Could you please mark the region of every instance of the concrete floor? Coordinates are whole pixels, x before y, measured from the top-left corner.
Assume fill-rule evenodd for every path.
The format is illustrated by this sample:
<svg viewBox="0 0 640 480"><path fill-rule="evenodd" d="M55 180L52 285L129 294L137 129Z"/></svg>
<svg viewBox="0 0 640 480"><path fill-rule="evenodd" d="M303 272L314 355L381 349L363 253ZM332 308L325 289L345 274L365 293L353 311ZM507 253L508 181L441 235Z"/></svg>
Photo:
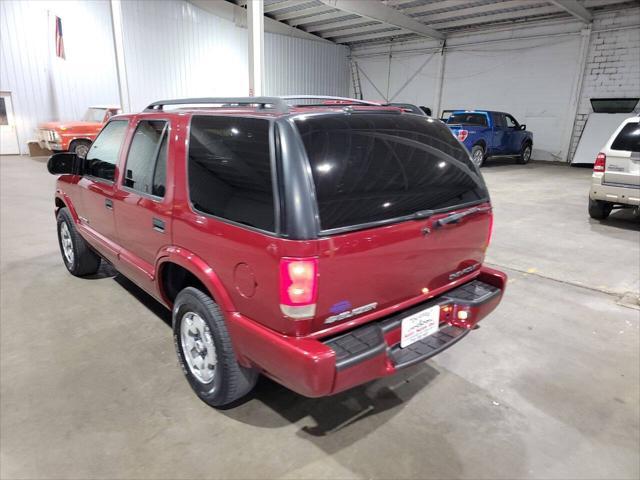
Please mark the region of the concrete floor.
<svg viewBox="0 0 640 480"><path fill-rule="evenodd" d="M640 277L640 224L624 211L601 223L590 220L585 212L590 170L538 164L524 166L496 163L483 168L493 196L496 222L489 260L509 273L510 285L499 309L465 340L444 353L393 378L378 381L331 398L311 400L299 396L267 380L261 380L252 398L234 409L219 412L208 407L193 395L176 364L166 311L107 267L93 280L73 278L63 267L56 241L52 197L54 178L47 174L44 164L29 158L0 157L1 199L0 477L4 478L439 478L638 478L640 474L640 382L638 289Z"/></svg>

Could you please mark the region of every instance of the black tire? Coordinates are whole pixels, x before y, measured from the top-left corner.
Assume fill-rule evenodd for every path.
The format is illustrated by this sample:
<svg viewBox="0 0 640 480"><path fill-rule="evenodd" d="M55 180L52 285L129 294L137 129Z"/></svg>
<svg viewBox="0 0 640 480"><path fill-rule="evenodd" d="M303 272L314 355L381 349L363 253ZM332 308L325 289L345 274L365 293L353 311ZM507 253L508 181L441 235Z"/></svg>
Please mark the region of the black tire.
<svg viewBox="0 0 640 480"><path fill-rule="evenodd" d="M91 141L85 140L76 140L71 143L70 149L70 153L76 153L77 157L85 158L92 143Z"/></svg>
<svg viewBox="0 0 640 480"><path fill-rule="evenodd" d="M485 150L482 145L474 145L470 153L472 161L479 169L483 165L486 158Z"/></svg>
<svg viewBox="0 0 640 480"><path fill-rule="evenodd" d="M180 365L191 387L201 400L213 407L223 407L239 399L251 391L255 385L258 375L257 371L240 366L237 361L230 337L228 333L223 315L219 307L208 295L193 287L187 287L177 295L173 309L172 323L175 347ZM182 323L190 314L196 314L205 321L213 341L217 361L214 368L213 379L206 383L197 378L191 370L185 356L181 339L181 331Z"/></svg>
<svg viewBox="0 0 640 480"><path fill-rule="evenodd" d="M611 203L603 201L598 200L594 200L590 198L589 201L588 209L590 217L599 220L603 220L607 218L611 212L613 207Z"/></svg>
<svg viewBox="0 0 640 480"><path fill-rule="evenodd" d="M89 246L77 231L72 217L67 208L63 207L59 211L57 215L57 229L59 245L63 261L67 269L72 275L80 277L96 273L100 266L101 259ZM72 248L72 256L68 257L63 246L63 232L68 233L68 237L64 236L70 240L70 245Z"/></svg>
<svg viewBox="0 0 640 480"><path fill-rule="evenodd" d="M522 148L520 153L516 160L518 164L526 164L530 162L532 150L532 146L530 143L526 143Z"/></svg>

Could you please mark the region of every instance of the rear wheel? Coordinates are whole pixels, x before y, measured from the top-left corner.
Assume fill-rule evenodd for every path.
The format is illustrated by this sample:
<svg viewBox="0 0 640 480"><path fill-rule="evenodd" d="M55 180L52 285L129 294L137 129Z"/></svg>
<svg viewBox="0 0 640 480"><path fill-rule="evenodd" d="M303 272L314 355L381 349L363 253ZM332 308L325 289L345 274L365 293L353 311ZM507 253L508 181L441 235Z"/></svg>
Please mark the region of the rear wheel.
<svg viewBox="0 0 640 480"><path fill-rule="evenodd" d="M611 203L598 200L594 200L590 198L589 203L588 209L590 217L595 219L602 220L606 219L612 211L613 206Z"/></svg>
<svg viewBox="0 0 640 480"><path fill-rule="evenodd" d="M257 380L257 372L239 365L220 308L208 295L193 287L187 287L177 295L173 310L173 326L174 342L181 367L191 387L201 400L214 407L221 407L236 401L251 391Z"/></svg>
<svg viewBox="0 0 640 480"><path fill-rule="evenodd" d="M77 140L72 143L70 150L71 152L76 154L79 158L85 158L88 152L91 145L91 142L87 140Z"/></svg>
<svg viewBox="0 0 640 480"><path fill-rule="evenodd" d="M477 166L478 168L482 166L484 162L485 158L485 153L484 148L480 145L476 145L472 147L471 153L471 157L473 164Z"/></svg>
<svg viewBox="0 0 640 480"><path fill-rule="evenodd" d="M67 208L61 208L58 213L57 218L57 227L59 244L64 264L70 273L76 276L83 276L92 274L97 272L101 262L101 258L94 252L90 248L86 242L79 234L76 229L73 219Z"/></svg>
<svg viewBox="0 0 640 480"><path fill-rule="evenodd" d="M532 148L531 144L525 144L520 153L520 154L517 159L517 163L522 164L528 164L531 158Z"/></svg>

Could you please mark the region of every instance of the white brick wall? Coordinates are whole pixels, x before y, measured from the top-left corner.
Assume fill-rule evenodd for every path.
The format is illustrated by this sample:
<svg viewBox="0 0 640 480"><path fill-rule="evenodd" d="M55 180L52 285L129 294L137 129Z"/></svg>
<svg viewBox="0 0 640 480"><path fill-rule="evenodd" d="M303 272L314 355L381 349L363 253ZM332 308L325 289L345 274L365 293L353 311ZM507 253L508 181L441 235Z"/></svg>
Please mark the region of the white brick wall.
<svg viewBox="0 0 640 480"><path fill-rule="evenodd" d="M573 157L587 118L592 111L589 99L605 97L640 97L640 8L636 8L595 15L583 80L581 96L573 128L569 158ZM597 30L609 30L600 32Z"/></svg>

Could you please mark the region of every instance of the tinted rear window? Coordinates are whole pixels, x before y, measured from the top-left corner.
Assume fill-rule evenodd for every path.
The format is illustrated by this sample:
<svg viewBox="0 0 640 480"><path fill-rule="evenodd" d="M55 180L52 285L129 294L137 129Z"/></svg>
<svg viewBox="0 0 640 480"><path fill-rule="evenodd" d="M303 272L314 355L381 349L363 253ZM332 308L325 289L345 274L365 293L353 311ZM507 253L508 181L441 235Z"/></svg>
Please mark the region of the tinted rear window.
<svg viewBox="0 0 640 480"><path fill-rule="evenodd" d="M488 124L486 115L482 114L472 113L457 113L452 115L447 119L447 123L452 124L472 125L483 126L487 126Z"/></svg>
<svg viewBox="0 0 640 480"><path fill-rule="evenodd" d="M301 135L308 155L315 185L322 230L328 230L396 219L423 210L448 208L488 198L487 192L480 174L470 161L468 153L454 138L448 128L441 123L411 115L367 114L349 115L339 114L297 119L296 124Z"/></svg>
<svg viewBox="0 0 640 480"><path fill-rule="evenodd" d="M194 208L202 212L273 233L275 221L269 138L269 122L263 119L205 116L194 116L191 122L188 169L190 198Z"/></svg>
<svg viewBox="0 0 640 480"><path fill-rule="evenodd" d="M620 132L613 143L610 149L616 150L640 152L640 123L627 123Z"/></svg>

